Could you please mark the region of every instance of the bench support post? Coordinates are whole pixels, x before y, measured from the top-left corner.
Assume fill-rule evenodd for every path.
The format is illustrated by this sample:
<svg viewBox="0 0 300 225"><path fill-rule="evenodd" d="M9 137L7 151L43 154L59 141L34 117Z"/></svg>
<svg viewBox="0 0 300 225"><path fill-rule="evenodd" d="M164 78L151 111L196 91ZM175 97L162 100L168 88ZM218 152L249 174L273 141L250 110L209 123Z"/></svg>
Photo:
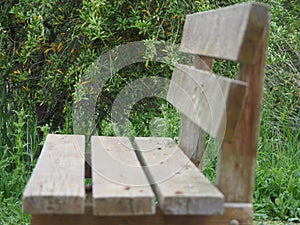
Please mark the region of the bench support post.
<svg viewBox="0 0 300 225"><path fill-rule="evenodd" d="M266 59L266 53L269 30L269 22L266 25L257 50L255 61L253 64L249 64L241 63L238 79L247 82L246 97L240 120L239 121L236 128L235 135L232 142L224 141L222 144L218 162L217 173L217 180L216 184L219 189L225 196L225 201L232 202L252 202L254 188L255 168L256 164L257 146L258 141L261 112L262 99L263 95L264 74Z"/></svg>
<svg viewBox="0 0 300 225"><path fill-rule="evenodd" d="M205 143L206 141L206 134L199 126L195 124L185 116L181 113L181 120L179 142L179 146L192 161L197 165L198 165L200 170L202 170L203 166L204 155L206 147ZM211 58L195 55L194 64L195 68L208 71L211 71L213 62Z"/></svg>

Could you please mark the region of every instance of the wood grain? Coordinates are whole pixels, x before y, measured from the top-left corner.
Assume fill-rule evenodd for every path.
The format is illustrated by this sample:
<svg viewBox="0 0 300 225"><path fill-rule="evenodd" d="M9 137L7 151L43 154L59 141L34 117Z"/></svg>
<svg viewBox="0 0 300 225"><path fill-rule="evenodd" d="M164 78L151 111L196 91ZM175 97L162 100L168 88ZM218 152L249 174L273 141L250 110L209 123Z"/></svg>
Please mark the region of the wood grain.
<svg viewBox="0 0 300 225"><path fill-rule="evenodd" d="M223 196L214 185L211 184L208 180L173 141L169 138L147 138L137 137L135 140L140 157L140 161L144 164L144 169L153 187L158 199L158 203L161 209L165 214L182 215L202 215L223 214Z"/></svg>
<svg viewBox="0 0 300 225"><path fill-rule="evenodd" d="M92 161L93 201L94 215L141 215L154 214L155 212L154 194L132 147L128 138L122 137L110 137L92 136Z"/></svg>
<svg viewBox="0 0 300 225"><path fill-rule="evenodd" d="M245 82L233 80L228 78L217 76L209 72L196 69L195 67L177 64L174 69L167 97L167 100L173 104L179 111L213 137L221 140L231 140L237 122L239 118L239 113L243 103L243 98L246 87L246 83Z"/></svg>
<svg viewBox="0 0 300 225"><path fill-rule="evenodd" d="M256 59L254 64L240 64L239 79L243 81L247 82L246 100L244 109L242 111L240 120L236 128L236 131L232 142L224 141L222 145L218 161L217 172L217 185L224 194L227 201L242 202L251 202L253 197L254 184L256 160L260 121L264 79L264 73L266 58L266 53L269 30L269 23L265 23L265 30L262 37L255 37L260 40L259 46L251 46L254 48L258 48Z"/></svg>
<svg viewBox="0 0 300 225"><path fill-rule="evenodd" d="M97 225L101 224L118 225L184 225L229 225L237 221L239 225L253 225L253 210L251 204L240 204L224 203L224 215L198 216L192 215L164 215L158 207L156 215L134 216L94 216L91 212L87 212L87 214L83 215L67 216L69 215L32 215L32 225Z"/></svg>
<svg viewBox="0 0 300 225"><path fill-rule="evenodd" d="M192 54L224 59L246 63L252 63L256 54L256 49L251 48L253 45L257 45L260 41L254 37L259 36L263 33L264 26L267 19L266 15L268 11L267 5L256 3L245 3L219 9L188 15L184 26L183 37L181 42L180 51Z"/></svg>
<svg viewBox="0 0 300 225"><path fill-rule="evenodd" d="M181 114L181 120L179 138L179 144L178 144L180 148L186 155L195 165L199 165L203 156L205 149L205 139L206 133L196 124L183 114Z"/></svg>
<svg viewBox="0 0 300 225"><path fill-rule="evenodd" d="M190 158L192 162L196 165L202 170L204 157L206 146L205 144L206 140L206 135L205 131L201 129L198 125L194 123L187 117L183 114L181 114L181 120L179 138L179 146L186 155ZM194 59L194 64L195 68L204 70L209 71L212 69L213 60L210 58L198 56L196 55Z"/></svg>
<svg viewBox="0 0 300 225"><path fill-rule="evenodd" d="M31 177L23 193L23 213L40 214L75 214L84 213L85 192L84 181L84 136L76 135L57 135L49 134L46 140L39 158Z"/></svg>

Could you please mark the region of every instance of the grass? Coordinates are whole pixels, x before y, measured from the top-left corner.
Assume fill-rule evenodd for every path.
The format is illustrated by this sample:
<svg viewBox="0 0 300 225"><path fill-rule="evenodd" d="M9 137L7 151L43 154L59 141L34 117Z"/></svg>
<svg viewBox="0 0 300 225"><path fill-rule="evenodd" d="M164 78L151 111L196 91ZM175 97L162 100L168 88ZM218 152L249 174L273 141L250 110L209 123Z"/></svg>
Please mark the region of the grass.
<svg viewBox="0 0 300 225"><path fill-rule="evenodd" d="M255 223L253 224L258 225L296 225L297 223L290 222L276 221L270 221L258 220L253 222Z"/></svg>
<svg viewBox="0 0 300 225"><path fill-rule="evenodd" d="M272 131L263 129L264 133L261 134L260 147L258 154L258 160L256 176L256 187L254 195L255 210L257 218L267 218L271 217L275 219L285 220L293 222L294 220L299 222L300 212L300 189L299 191L300 183L300 169L298 163L300 156L300 135L298 131L294 131L289 127L287 127L281 131L275 130ZM273 132L273 136L267 136L269 132Z"/></svg>

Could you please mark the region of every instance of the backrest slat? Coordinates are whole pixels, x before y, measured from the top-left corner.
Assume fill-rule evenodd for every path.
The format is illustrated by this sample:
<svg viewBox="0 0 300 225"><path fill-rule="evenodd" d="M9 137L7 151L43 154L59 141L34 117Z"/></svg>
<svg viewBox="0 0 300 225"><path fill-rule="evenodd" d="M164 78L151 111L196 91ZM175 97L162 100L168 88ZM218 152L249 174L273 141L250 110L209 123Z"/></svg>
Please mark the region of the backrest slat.
<svg viewBox="0 0 300 225"><path fill-rule="evenodd" d="M173 104L179 111L213 137L222 140L231 140L239 115L240 110L242 106L246 87L246 83L241 81L232 80L228 78L217 76L207 71L199 70L194 67L177 64L174 70L167 97L167 100Z"/></svg>
<svg viewBox="0 0 300 225"><path fill-rule="evenodd" d="M254 60L256 52L256 47L263 33L266 22L268 19L268 9L264 4L256 3L244 3L220 9L188 15L184 26L183 37L181 42L180 51L187 53L211 57L246 63L252 63Z"/></svg>

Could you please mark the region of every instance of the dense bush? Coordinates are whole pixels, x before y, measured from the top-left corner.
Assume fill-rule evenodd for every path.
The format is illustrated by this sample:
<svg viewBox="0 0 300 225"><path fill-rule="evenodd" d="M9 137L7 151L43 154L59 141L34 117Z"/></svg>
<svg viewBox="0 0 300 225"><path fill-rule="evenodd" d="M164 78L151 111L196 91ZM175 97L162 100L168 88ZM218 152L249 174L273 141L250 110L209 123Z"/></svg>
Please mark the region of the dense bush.
<svg viewBox="0 0 300 225"><path fill-rule="evenodd" d="M160 1L100 0L78 1L38 0L33 3L25 0L0 1L1 14L0 19L0 91L0 130L0 199L3 209L0 213L0 224L15 224L24 219L20 209L20 196L41 148L45 135L49 132L72 133L72 106L75 90L87 68L102 54L118 45L143 40L153 41L160 40L176 43L180 43L184 19L187 14L242 2L237 0L207 1ZM277 0L266 1L273 11L266 76L265 96L259 150L257 185L255 193L255 205L257 212L257 217L299 221L300 215L299 169L295 159L299 158L300 94L299 61L299 14L300 6L299 1ZM109 113L114 98L126 83L141 76L155 76L170 77L172 68L162 64L149 62L136 64L115 74L103 89L97 112L98 117L103 118L102 127L98 127L101 134L112 134ZM165 102L158 99L147 99L135 106L136 113L131 116L136 135L149 135L149 120L154 116L165 116L169 122L169 136L176 137L178 133L178 116L171 106L161 107ZM215 66L219 73L231 74L231 63L217 62Z"/></svg>

